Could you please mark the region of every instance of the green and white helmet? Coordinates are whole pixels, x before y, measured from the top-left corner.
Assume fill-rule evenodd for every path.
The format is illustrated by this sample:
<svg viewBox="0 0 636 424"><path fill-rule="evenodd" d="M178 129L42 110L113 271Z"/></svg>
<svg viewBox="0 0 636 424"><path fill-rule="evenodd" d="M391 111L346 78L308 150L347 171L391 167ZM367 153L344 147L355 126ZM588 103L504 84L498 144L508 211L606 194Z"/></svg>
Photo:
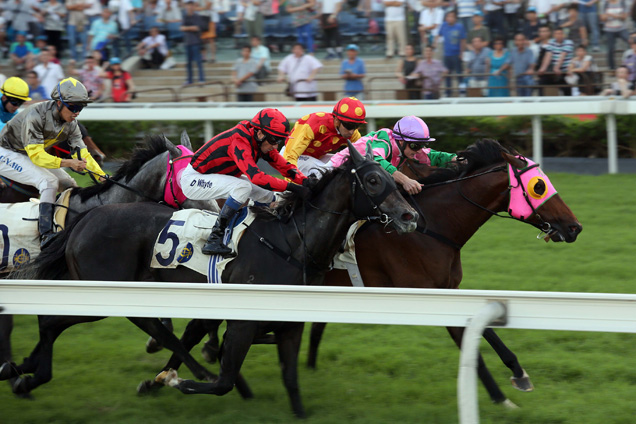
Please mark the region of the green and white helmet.
<svg viewBox="0 0 636 424"><path fill-rule="evenodd" d="M70 77L60 81L56 87L51 91L51 98L54 100L60 100L66 103L91 103L92 101L89 96L86 87L81 82L74 78Z"/></svg>

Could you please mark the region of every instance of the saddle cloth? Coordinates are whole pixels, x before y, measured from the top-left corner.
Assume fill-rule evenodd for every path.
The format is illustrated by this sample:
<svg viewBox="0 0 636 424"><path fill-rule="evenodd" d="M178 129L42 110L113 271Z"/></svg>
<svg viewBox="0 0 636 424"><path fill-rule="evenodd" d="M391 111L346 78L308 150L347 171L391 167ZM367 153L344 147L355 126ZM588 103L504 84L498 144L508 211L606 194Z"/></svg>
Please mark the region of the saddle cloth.
<svg viewBox="0 0 636 424"><path fill-rule="evenodd" d="M185 266L207 277L208 283L221 284L221 276L224 269L234 257L224 258L219 255L205 255L201 251L219 214L213 212L194 209L186 209L175 212L159 234L154 246L151 264L151 268L169 268L173 269L179 266ZM228 230L224 238L224 243L236 253L238 249L239 242L245 230L254 220L254 215L248 211L248 208L242 208L227 228L233 228L230 240L230 234Z"/></svg>
<svg viewBox="0 0 636 424"><path fill-rule="evenodd" d="M38 230L39 200L31 198L31 201L11 204L0 204L0 272L10 272L27 263L38 256L40 252L40 239ZM57 228L64 228L65 221L70 197L70 189L62 193L55 204L65 206L56 208L54 219Z"/></svg>
<svg viewBox="0 0 636 424"><path fill-rule="evenodd" d="M367 221L358 221L351 225L348 231L345 239L343 252L336 254L334 258L333 267L335 269L347 270L352 284L357 287L362 287L364 286L357 263L355 251L355 243L354 238L358 231Z"/></svg>

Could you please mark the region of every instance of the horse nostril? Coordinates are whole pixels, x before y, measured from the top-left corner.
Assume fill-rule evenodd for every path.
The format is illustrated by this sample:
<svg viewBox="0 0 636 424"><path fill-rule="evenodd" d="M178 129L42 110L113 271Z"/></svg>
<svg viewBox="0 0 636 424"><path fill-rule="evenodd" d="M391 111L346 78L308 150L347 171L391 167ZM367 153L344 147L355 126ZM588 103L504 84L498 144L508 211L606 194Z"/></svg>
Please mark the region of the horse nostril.
<svg viewBox="0 0 636 424"><path fill-rule="evenodd" d="M403 213L401 217L402 221L407 222L411 221L415 218L414 217L411 213Z"/></svg>
<svg viewBox="0 0 636 424"><path fill-rule="evenodd" d="M569 227L570 232L576 234L580 233L582 230L582 226L578 225L573 225Z"/></svg>

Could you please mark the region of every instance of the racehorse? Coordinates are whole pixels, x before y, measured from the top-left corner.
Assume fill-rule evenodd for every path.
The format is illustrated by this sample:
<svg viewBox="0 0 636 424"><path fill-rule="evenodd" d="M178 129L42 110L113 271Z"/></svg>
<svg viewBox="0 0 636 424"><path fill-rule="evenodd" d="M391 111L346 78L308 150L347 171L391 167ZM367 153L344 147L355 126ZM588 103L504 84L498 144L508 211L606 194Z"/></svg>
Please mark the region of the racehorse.
<svg viewBox="0 0 636 424"><path fill-rule="evenodd" d="M378 220L386 225L390 223L400 233L415 230L418 215L398 192L394 180L370 157L362 157L350 143L351 159L341 167L326 173L320 180L309 180L313 198L305 201L292 194L287 195L275 210L257 208L254 221L246 230L238 247L238 257L228 264L222 274L223 282L245 284L320 284L350 225L358 219ZM89 212L72 227L61 233L30 267L38 279L54 279L61 276L84 280L206 282L206 277L184 267L173 269L152 269L150 265L156 238L172 217L173 209L149 203L106 205ZM255 336L264 323L245 321L230 321L222 350L220 375L208 384L182 380L171 384L185 393L206 393L222 395L230 391L235 384L242 364ZM0 368L0 380L34 372L34 377L22 376L15 387L20 391L30 391L50 378L53 341L69 325L101 319L96 317L51 317L46 322L40 321L40 341L30 357L20 366L5 364ZM297 361L302 325L272 323L271 327L279 331L279 354L283 369L283 377L295 415L304 416L297 380ZM130 319L182 359L194 360L168 343L175 337L156 318L152 327L146 323L152 319ZM208 377L193 370L198 379ZM107 238L100 235L108 232Z"/></svg>
<svg viewBox="0 0 636 424"><path fill-rule="evenodd" d="M458 154L463 159L456 168L434 170L428 177L421 177L431 169L423 165L410 164L412 177L424 184L423 191L411 199L420 214L417 232L399 236L370 225L355 235L355 251L361 276L365 286L457 289L462 279L461 248L490 217L509 210L511 189L524 190L524 195L537 194L546 187L523 186L513 170L527 170L528 163L517 152L504 148L497 141L485 139L477 142ZM539 207L532 216L519 220L539 228L553 241L574 242L583 228L560 196L556 194ZM490 328L483 335L513 374L511 381L517 389L530 392L533 388L528 376L514 355ZM478 361L478 374L493 402L511 404L494 380L480 355ZM313 323L311 332L308 365L315 369L318 348L326 323ZM333 270L326 275L325 285L348 286L352 284L346 270ZM448 332L459 349L465 328L447 327ZM534 184L545 184L537 180Z"/></svg>
<svg viewBox="0 0 636 424"><path fill-rule="evenodd" d="M135 149L130 159L122 164L113 177L103 183L85 188L76 188L72 190L66 222L70 224L81 213L103 204L148 201L165 201L164 194L175 192L171 190L165 190L166 184L171 184L175 179L173 174L168 172L169 158L173 161L191 151L191 143L186 133L181 136L181 142L184 152L177 148L165 137L156 135L148 137L146 145ZM13 325L13 319L11 315L0 315L0 363L11 362L12 358L11 351L10 338ZM195 207L213 210L218 210L217 203L186 200L181 206L186 207ZM20 383L14 380L13 384Z"/></svg>

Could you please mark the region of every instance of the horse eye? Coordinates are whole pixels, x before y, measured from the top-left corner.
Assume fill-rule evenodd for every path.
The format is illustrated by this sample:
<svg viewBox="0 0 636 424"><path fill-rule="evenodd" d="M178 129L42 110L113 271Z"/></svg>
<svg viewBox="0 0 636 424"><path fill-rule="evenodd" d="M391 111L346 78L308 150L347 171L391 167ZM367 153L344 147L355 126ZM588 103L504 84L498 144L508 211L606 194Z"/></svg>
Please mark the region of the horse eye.
<svg viewBox="0 0 636 424"><path fill-rule="evenodd" d="M546 186L544 181L542 180L538 180L534 187L534 192L538 195L542 195L544 194L546 190Z"/></svg>

